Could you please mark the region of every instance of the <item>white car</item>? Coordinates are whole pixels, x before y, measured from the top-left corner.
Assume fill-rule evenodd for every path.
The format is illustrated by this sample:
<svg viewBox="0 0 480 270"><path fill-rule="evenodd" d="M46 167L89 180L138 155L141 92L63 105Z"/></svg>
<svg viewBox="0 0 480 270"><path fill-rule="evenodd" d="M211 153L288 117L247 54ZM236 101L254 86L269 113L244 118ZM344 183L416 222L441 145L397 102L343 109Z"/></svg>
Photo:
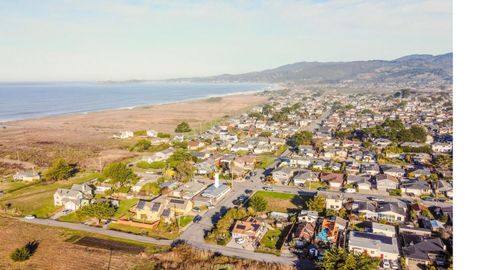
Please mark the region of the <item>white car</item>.
<svg viewBox="0 0 480 270"><path fill-rule="evenodd" d="M36 218L34 215L28 215L24 217L26 218L24 219L31 220L32 220Z"/></svg>
<svg viewBox="0 0 480 270"><path fill-rule="evenodd" d="M383 268L389 269L390 267L390 265L389 260L384 259L382 264Z"/></svg>
<svg viewBox="0 0 480 270"><path fill-rule="evenodd" d="M236 243L241 244L245 243L245 239L243 238L236 238L235 241Z"/></svg>
<svg viewBox="0 0 480 270"><path fill-rule="evenodd" d="M398 262L396 260L392 260L391 263L391 268L394 269L399 269Z"/></svg>
<svg viewBox="0 0 480 270"><path fill-rule="evenodd" d="M354 188L347 188L343 191L346 193L355 193L356 191L356 189Z"/></svg>

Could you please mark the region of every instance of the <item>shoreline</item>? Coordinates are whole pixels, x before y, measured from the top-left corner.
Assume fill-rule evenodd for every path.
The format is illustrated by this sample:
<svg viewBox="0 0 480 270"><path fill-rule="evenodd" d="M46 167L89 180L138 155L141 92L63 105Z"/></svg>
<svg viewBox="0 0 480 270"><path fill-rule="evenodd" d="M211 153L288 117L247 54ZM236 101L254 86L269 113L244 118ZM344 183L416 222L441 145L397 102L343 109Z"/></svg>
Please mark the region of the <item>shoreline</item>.
<svg viewBox="0 0 480 270"><path fill-rule="evenodd" d="M83 111L79 111L60 113L55 113L24 118L10 119L0 119L0 125L7 126L10 124L23 121L37 120L41 120L47 118L61 117L65 116L86 115L94 113L127 110L140 109L146 107L185 103L199 101L205 101L211 98L218 97L226 97L247 95L251 95L264 92L265 91L275 91L279 89L279 84L270 84L261 89L254 90L240 91L230 93L215 95L217 94L207 95L202 97L182 99L183 100L170 101L155 103L140 104L136 105L119 107L115 107L103 109Z"/></svg>

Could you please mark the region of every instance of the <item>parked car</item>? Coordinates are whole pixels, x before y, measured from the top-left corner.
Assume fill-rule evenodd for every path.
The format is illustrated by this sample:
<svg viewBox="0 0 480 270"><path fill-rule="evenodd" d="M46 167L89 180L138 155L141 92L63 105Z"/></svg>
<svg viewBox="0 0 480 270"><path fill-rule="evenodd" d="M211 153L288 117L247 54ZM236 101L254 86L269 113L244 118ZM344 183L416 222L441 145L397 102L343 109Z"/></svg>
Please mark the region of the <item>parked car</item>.
<svg viewBox="0 0 480 270"><path fill-rule="evenodd" d="M375 197L367 197L369 200L379 202L384 202L384 199L379 198Z"/></svg>
<svg viewBox="0 0 480 270"><path fill-rule="evenodd" d="M273 188L271 187L265 186L262 188L266 191L273 191Z"/></svg>
<svg viewBox="0 0 480 270"><path fill-rule="evenodd" d="M236 243L241 244L245 243L245 239L240 237L241 238L236 238L235 241Z"/></svg>
<svg viewBox="0 0 480 270"><path fill-rule="evenodd" d="M390 265L389 260L384 259L382 265L383 268L388 268L386 269L390 268Z"/></svg>
<svg viewBox="0 0 480 270"><path fill-rule="evenodd" d="M25 216L25 219L30 220L32 220L36 218L36 216L34 215L29 215Z"/></svg>
<svg viewBox="0 0 480 270"><path fill-rule="evenodd" d="M232 203L236 206L240 206L242 203L238 198L232 201Z"/></svg>
<svg viewBox="0 0 480 270"><path fill-rule="evenodd" d="M245 192L247 194L251 194L254 192L252 190L248 189L246 189Z"/></svg>
<svg viewBox="0 0 480 270"><path fill-rule="evenodd" d="M399 269L398 262L396 260L392 260L391 263L391 268L394 269Z"/></svg>
<svg viewBox="0 0 480 270"><path fill-rule="evenodd" d="M193 220L194 224L195 223L199 222L202 218L200 215L196 215Z"/></svg>

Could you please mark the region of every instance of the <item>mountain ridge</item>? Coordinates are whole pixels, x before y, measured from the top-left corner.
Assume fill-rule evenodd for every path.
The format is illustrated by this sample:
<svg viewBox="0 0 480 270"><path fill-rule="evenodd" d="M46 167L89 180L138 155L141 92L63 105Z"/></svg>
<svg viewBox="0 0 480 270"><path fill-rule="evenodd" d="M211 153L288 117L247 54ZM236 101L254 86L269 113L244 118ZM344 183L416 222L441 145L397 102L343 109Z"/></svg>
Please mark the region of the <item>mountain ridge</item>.
<svg viewBox="0 0 480 270"><path fill-rule="evenodd" d="M168 81L213 82L251 82L274 83L286 83L290 82L308 84L320 84L349 85L358 87L373 86L389 86L397 84L401 86L405 86L418 88L433 87L438 87L442 85L451 85L453 80L453 70L452 66L453 52L438 55L424 54L416 54L408 55L392 60L375 60L332 62L304 61L283 65L275 68L238 74L222 74L213 76L172 79Z"/></svg>

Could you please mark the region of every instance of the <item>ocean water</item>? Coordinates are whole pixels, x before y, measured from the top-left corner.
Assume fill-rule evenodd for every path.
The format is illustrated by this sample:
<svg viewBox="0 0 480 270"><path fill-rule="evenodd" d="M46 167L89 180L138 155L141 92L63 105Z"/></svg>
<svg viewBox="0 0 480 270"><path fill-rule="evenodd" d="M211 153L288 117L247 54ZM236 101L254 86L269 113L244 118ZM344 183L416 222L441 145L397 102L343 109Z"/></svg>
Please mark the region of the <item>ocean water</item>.
<svg viewBox="0 0 480 270"><path fill-rule="evenodd" d="M0 84L0 122L65 114L99 111L120 108L126 108L156 104L160 104L204 98L208 97L260 91L268 89L270 86L266 84L240 83L221 84L217 83L170 83L148 82L114 83L75 83L6 83Z"/></svg>

